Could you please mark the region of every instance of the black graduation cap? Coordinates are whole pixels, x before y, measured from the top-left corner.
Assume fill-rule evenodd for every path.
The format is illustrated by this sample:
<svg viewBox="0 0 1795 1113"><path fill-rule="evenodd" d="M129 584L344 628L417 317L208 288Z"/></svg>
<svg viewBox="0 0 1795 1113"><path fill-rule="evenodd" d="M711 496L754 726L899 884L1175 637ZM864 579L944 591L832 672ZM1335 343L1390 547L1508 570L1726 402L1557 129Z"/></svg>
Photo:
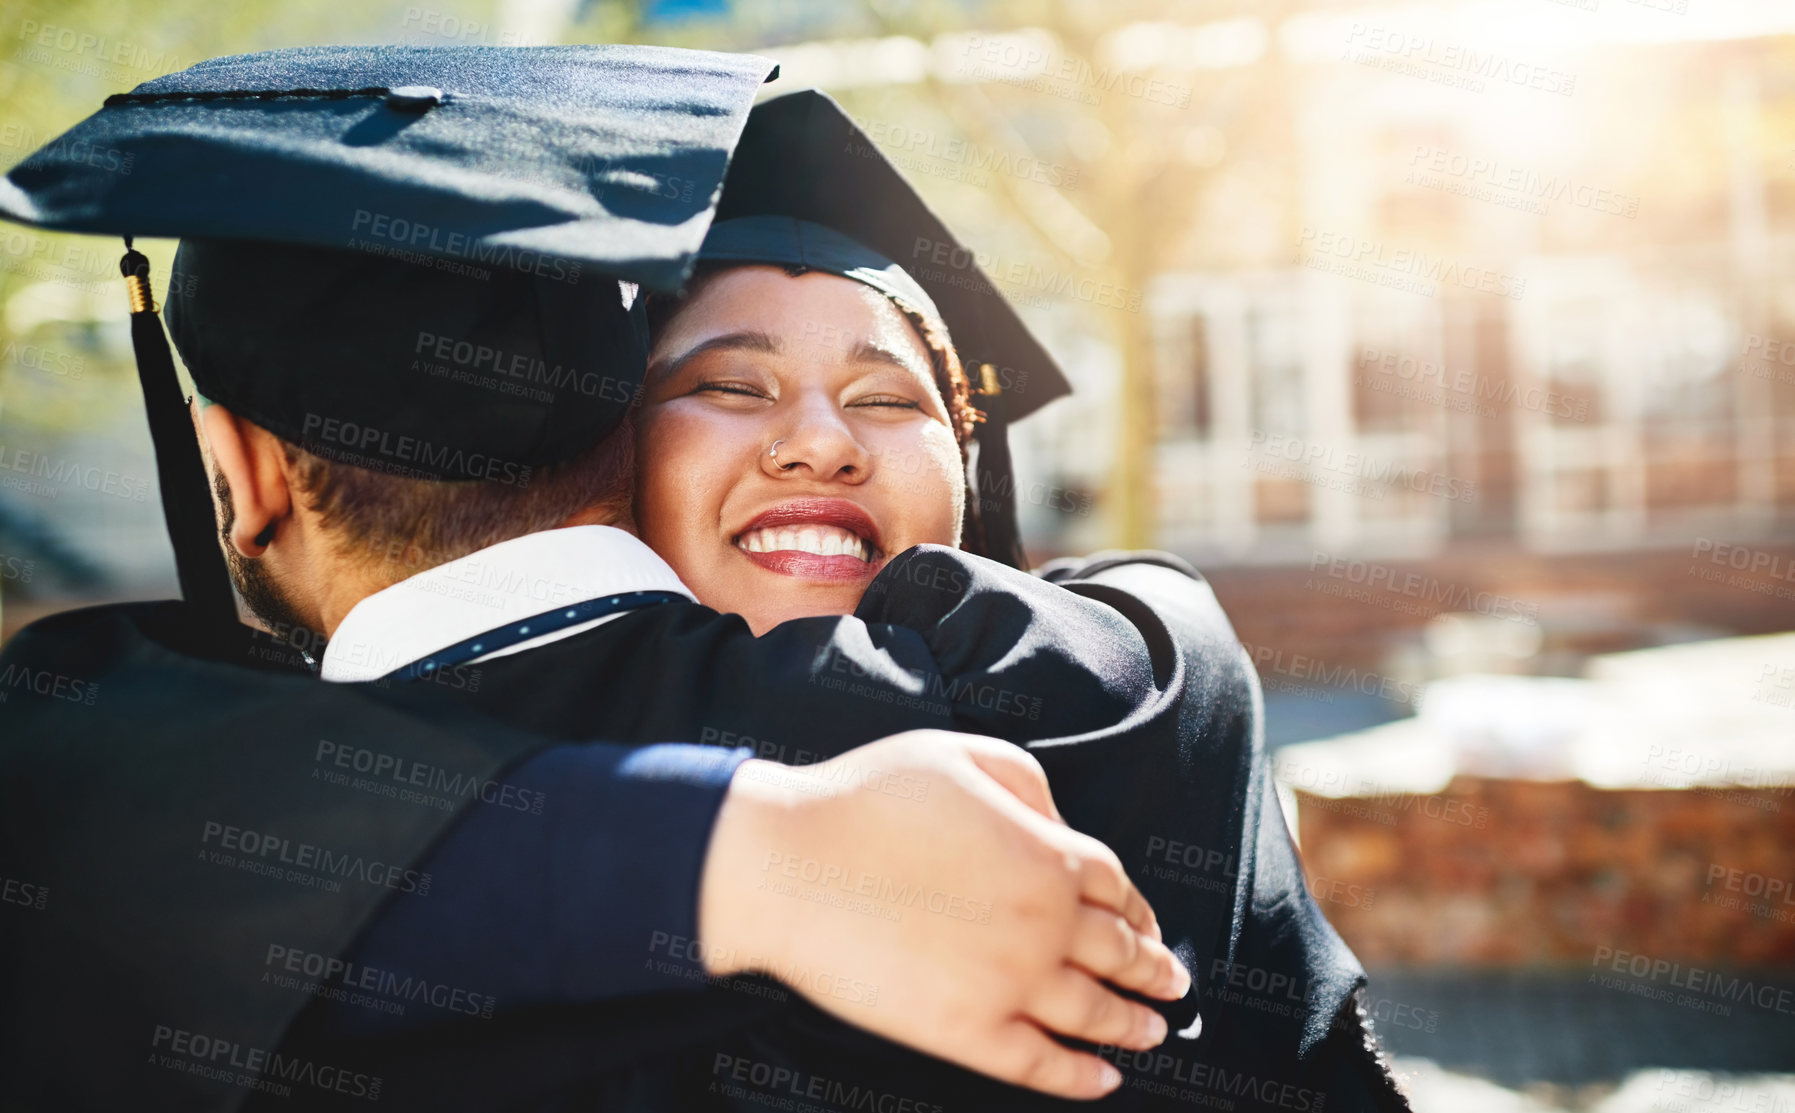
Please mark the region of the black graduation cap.
<svg viewBox="0 0 1795 1113"><path fill-rule="evenodd" d="M182 237L167 312L200 393L321 454L411 475L527 481L528 469L564 461L601 438L628 409L644 368L644 319L634 283L672 290L683 280L710 224L719 187L757 88L778 72L769 59L642 46L513 47L311 47L213 59L109 98L101 110L12 169L0 183L0 216L61 231ZM121 263L131 299L133 337L183 595L209 619L235 617L200 459L149 288L147 259L130 249Z"/></svg>
<svg viewBox="0 0 1795 1113"><path fill-rule="evenodd" d="M769 99L752 109L726 178L714 230L699 258L803 265L857 279L883 289L900 276L925 292L947 328L988 420L976 427L975 504L988 556L1026 568L1016 520L1014 475L1007 440L1007 426L1071 391L1063 372L978 265L974 257L839 104L822 92L807 90ZM833 230L848 238L845 246L806 231L803 222ZM793 221L740 223L745 217L789 217Z"/></svg>

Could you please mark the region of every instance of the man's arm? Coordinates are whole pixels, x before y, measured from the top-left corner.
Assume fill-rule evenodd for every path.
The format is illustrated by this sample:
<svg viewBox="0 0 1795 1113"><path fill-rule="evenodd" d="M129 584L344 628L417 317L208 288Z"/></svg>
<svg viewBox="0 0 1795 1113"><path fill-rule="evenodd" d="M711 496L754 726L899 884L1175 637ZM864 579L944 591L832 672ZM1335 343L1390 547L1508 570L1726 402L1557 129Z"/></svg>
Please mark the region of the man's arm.
<svg viewBox="0 0 1795 1113"><path fill-rule="evenodd" d="M1055 808L1038 761L1000 739L922 731L871 743L802 771L786 769L765 783L745 767L719 821L704 881L701 936L721 943L719 973L755 968L782 975L790 965L801 988L815 971L846 971L881 989L877 1007L863 1008L823 991L804 993L816 1006L872 1033L1007 1082L1069 1098L1099 1098L1121 1082L1113 1064L1050 1039L1046 1033L1142 1050L1159 1045L1168 1031L1158 1012L1119 997L1109 986L1174 1001L1190 989L1189 977L1161 942L1152 912L1107 846L1066 826ZM871 895L868 905L890 898L886 892L916 894L892 915L857 925L791 896ZM866 791L793 797L782 782L797 773L820 785L861 782ZM893 774L929 785L926 801L886 794L878 785ZM771 876L791 879L789 893L768 894L769 864L790 865L795 847L801 859ZM770 964L739 956L776 955Z"/></svg>
<svg viewBox="0 0 1795 1113"><path fill-rule="evenodd" d="M552 783L556 798L574 804L566 819L482 808L464 818L425 863L438 881L439 904L390 904L355 950L355 967L444 985L475 985L508 1016L665 990L704 989L711 979L755 972L780 978L813 1003L863 1028L995 1077L1068 1097L1098 1097L1120 1081L1111 1064L1048 1040L1043 1029L1098 1043L1146 1049L1165 1038L1164 1021L1101 983L1173 998L1188 990L1189 978L1158 941L1152 913L1106 847L1059 822L1037 763L1005 742L921 731L860 747L829 762L798 768L742 759L741 751L653 745L616 764L606 747L557 746L508 774L505 783L527 793ZM389 1014L338 1003L302 1038L330 1043L404 1040L462 1017ZM827 898L866 877L898 890L946 893L961 914L843 918ZM537 1066L526 1085L547 1094L604 1066L602 1052L574 1064ZM709 1022L745 1021L734 994L718 994ZM928 786L926 799L899 798L882 790L887 779ZM874 1001L836 992L848 983L874 987Z"/></svg>
<svg viewBox="0 0 1795 1113"><path fill-rule="evenodd" d="M698 993L706 987L698 957L698 890L715 819L749 750L692 744L628 745L560 744L535 755L503 776L508 792L541 808L474 807L419 866L436 880L429 901L389 901L357 944L353 958L361 968L427 977L477 993L484 1004L476 1015L661 992ZM353 1007L340 1009L339 1029L344 1036L367 1036L455 1020L454 1012L393 1014Z"/></svg>

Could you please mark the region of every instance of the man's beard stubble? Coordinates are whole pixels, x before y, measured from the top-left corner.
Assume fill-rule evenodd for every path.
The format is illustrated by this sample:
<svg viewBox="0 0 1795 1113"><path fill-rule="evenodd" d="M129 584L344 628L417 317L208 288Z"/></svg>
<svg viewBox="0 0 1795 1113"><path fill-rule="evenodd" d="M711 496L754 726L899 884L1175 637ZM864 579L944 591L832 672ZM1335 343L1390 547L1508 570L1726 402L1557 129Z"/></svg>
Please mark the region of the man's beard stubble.
<svg viewBox="0 0 1795 1113"><path fill-rule="evenodd" d="M222 512L220 535L232 582L249 609L278 636L286 638L307 628L284 588L270 576L259 559L245 557L231 544L230 536L235 520L234 504L229 486L222 472L214 475L214 491Z"/></svg>

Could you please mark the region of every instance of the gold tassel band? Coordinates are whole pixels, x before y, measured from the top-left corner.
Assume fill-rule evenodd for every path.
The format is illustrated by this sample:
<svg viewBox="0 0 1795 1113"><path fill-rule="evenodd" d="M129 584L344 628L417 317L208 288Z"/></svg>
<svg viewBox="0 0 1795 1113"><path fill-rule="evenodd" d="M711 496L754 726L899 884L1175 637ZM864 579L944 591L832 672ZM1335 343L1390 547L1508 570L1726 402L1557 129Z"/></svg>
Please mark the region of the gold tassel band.
<svg viewBox="0 0 1795 1113"><path fill-rule="evenodd" d="M980 374L979 393L986 396L993 396L1001 393L1001 383L992 364L980 364Z"/></svg>
<svg viewBox="0 0 1795 1113"><path fill-rule="evenodd" d="M156 309L149 280L150 266L148 258L134 249L132 237L126 236L126 252L120 261L120 272L125 280L131 314L154 313Z"/></svg>
<svg viewBox="0 0 1795 1113"><path fill-rule="evenodd" d="M131 314L136 314L156 311L149 282L145 275L125 275L126 285Z"/></svg>

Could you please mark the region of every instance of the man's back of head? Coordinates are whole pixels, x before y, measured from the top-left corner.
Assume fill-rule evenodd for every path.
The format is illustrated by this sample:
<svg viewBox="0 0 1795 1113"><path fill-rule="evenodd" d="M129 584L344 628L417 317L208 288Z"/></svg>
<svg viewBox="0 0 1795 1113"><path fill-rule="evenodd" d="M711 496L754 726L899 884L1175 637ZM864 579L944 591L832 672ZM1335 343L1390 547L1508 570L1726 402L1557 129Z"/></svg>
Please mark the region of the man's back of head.
<svg viewBox="0 0 1795 1113"><path fill-rule="evenodd" d="M199 395L196 421L217 505L222 543L236 586L262 621L329 631L358 598L424 570L518 536L571 524L627 524L633 447L626 418L645 360L645 325L633 287L530 252L492 254L483 266L376 253L188 239L176 256L176 281L164 314Z"/></svg>

